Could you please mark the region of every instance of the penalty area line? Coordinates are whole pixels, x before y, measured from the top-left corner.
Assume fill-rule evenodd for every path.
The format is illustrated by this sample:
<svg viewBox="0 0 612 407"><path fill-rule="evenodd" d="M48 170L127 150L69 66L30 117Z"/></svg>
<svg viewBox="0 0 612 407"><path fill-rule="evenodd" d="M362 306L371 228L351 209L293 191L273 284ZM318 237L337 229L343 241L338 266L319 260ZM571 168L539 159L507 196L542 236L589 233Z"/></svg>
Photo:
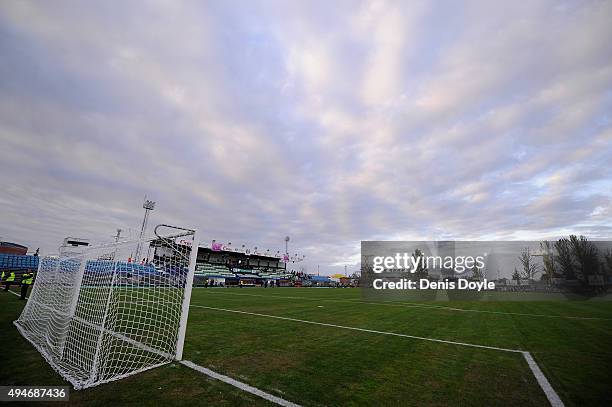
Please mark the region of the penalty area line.
<svg viewBox="0 0 612 407"><path fill-rule="evenodd" d="M544 392L546 396L552 407L564 407L564 404L549 382L546 377L537 364L529 352L523 352L523 355L538 383Z"/></svg>
<svg viewBox="0 0 612 407"><path fill-rule="evenodd" d="M483 345L451 341L390 332L326 323L318 322L286 317L236 310L213 307L191 304L191 307L194 307L219 311L270 318L336 328L350 330L407 338L467 347L486 349L514 353L518 353L522 354L534 376L539 386L540 386L552 407L564 407L564 404L547 379L529 352L524 350L503 348Z"/></svg>
<svg viewBox="0 0 612 407"><path fill-rule="evenodd" d="M195 307L209 309L219 311L250 315L277 319L303 323L356 331L408 338L433 342L487 349L516 353L523 353L524 350L503 348L483 345L459 342L411 335L392 332L375 330L341 325L319 322L279 316L236 310L213 307L191 304L191 307Z"/></svg>
<svg viewBox="0 0 612 407"><path fill-rule="evenodd" d="M288 407L300 407L300 405L270 394L247 384L236 380L232 378L218 373L187 360L181 360L179 363L196 371L212 378L223 382L238 388L239 389L257 396L272 402L278 405Z"/></svg>

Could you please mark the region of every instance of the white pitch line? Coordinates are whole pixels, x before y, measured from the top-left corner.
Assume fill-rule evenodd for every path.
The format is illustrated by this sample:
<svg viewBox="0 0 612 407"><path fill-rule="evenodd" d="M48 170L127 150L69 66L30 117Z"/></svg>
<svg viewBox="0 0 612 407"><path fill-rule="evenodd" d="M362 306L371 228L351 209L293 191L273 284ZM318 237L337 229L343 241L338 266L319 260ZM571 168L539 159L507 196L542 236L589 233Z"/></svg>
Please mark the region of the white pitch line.
<svg viewBox="0 0 612 407"><path fill-rule="evenodd" d="M495 350L516 353L522 353L538 383L544 392L548 400L552 407L564 407L564 404L533 358L530 352L524 351L451 341L407 335L403 334L337 325L277 316L211 307L192 304L191 307L196 307L265 317L319 325L386 335L396 336L428 341L464 346ZM256 388L226 376L220 374L189 361L183 360L180 363L197 371L270 401L282 406L291 407L301 407L301 406L273 395L264 392ZM9 290L10 293L20 297L20 294L14 292ZM255 295L249 294L230 293L236 295ZM579 317L565 317L568 318L581 318Z"/></svg>
<svg viewBox="0 0 612 407"><path fill-rule="evenodd" d="M546 377L537 364L529 352L523 352L523 355L534 375L538 383L544 392L552 407L564 407L564 404L549 382Z"/></svg>
<svg viewBox="0 0 612 407"><path fill-rule="evenodd" d="M246 392L250 393L284 407L300 407L300 405L270 394L247 384L236 380L232 378L218 373L187 360L182 360L180 363L190 368L208 376L238 388Z"/></svg>
<svg viewBox="0 0 612 407"><path fill-rule="evenodd" d="M558 395L550 384L529 352L523 350L503 348L474 344L430 338L416 336L383 331L332 324L271 315L235 310L198 305L191 304L191 306L219 311L250 315L304 323L350 330L386 335L395 336L454 345L494 350L522 354L527 362L539 385L545 394L552 407L564 407L563 403Z"/></svg>
<svg viewBox="0 0 612 407"><path fill-rule="evenodd" d="M17 293L11 290L8 290L9 293L10 291L10 293L15 295L16 296L21 297L20 293ZM30 297L26 296L25 298L26 300Z"/></svg>
<svg viewBox="0 0 612 407"><path fill-rule="evenodd" d="M287 407L301 407L300 405L270 394L246 384L198 365L190 361L182 360L179 363L215 379L219 380L236 387L242 390L250 393L282 406ZM139 343L122 335L120 339L126 340L131 343L134 342ZM9 292L19 297L21 295L9 289ZM147 346L148 350L158 353L159 352Z"/></svg>
<svg viewBox="0 0 612 407"><path fill-rule="evenodd" d="M303 323L337 328L342 329L358 331L378 334L408 338L440 343L456 345L501 351L516 353L523 353L524 350L503 348L483 345L459 342L410 335L384 331L373 330L369 329L325 323L286 317L235 310L199 305L192 304L191 307L195 307L227 312L243 314L270 318L290 321Z"/></svg>
<svg viewBox="0 0 612 407"><path fill-rule="evenodd" d="M269 298L290 299L294 299L316 301L341 302L346 303L353 303L384 306L388 306L414 308L428 308L452 311L461 312L467 312L486 313L504 315L511 315L537 317L557 318L587 320L599 320L612 321L612 318L592 317L569 316L542 314L521 313L498 311L465 309L435 305L403 302L396 303L382 302L369 302L357 299L351 300L344 300L321 298L316 298L289 296L283 296L271 295L271 296L255 294L222 292L218 291L207 291L208 293L258 297Z"/></svg>

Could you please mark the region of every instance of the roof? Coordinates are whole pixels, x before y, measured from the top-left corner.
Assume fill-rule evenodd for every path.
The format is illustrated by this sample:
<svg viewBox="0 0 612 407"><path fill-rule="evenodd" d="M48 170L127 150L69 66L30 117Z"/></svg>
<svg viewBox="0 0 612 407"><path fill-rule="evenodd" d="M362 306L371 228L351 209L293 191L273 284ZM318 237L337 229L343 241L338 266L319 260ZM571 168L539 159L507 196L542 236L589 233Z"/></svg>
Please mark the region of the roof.
<svg viewBox="0 0 612 407"><path fill-rule="evenodd" d="M281 261L280 257L273 256L271 255L267 256L262 254L256 254L252 253L248 254L238 251L224 250L213 250L209 247L205 247L199 246L198 251L200 253L213 253L224 254L230 256L252 258L263 259L277 261Z"/></svg>
<svg viewBox="0 0 612 407"><path fill-rule="evenodd" d="M26 248L27 250L27 247L16 243L8 242L4 241L0 241L0 246L5 246L21 248Z"/></svg>
<svg viewBox="0 0 612 407"><path fill-rule="evenodd" d="M19 244L8 242L4 241L0 242L0 253L12 254L17 255L26 255L27 251L27 247Z"/></svg>

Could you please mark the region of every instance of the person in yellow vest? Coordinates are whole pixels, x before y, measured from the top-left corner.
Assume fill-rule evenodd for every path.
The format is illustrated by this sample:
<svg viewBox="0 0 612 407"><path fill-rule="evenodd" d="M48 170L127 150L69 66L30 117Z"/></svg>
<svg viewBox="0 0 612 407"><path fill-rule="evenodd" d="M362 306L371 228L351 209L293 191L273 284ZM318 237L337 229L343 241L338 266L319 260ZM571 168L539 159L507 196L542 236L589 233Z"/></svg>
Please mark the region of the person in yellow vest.
<svg viewBox="0 0 612 407"><path fill-rule="evenodd" d="M22 274L21 285L21 293L20 300L25 300L28 288L33 284L34 274L31 270L29 270Z"/></svg>
<svg viewBox="0 0 612 407"><path fill-rule="evenodd" d="M11 284L12 283L15 281L15 272L13 271L11 271L9 275L4 282L5 286L4 291L8 291Z"/></svg>

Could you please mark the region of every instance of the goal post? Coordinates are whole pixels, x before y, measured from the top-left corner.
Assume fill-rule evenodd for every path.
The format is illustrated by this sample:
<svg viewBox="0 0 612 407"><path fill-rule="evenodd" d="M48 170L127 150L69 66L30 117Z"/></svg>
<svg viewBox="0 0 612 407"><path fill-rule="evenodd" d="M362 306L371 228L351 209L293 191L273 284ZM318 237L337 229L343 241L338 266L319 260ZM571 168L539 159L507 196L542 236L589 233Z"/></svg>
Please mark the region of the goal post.
<svg viewBox="0 0 612 407"><path fill-rule="evenodd" d="M117 242L86 248L80 253L59 257L48 256L41 258L32 293L21 315L14 323L22 335L33 344L51 366L77 389L85 388L120 379L167 363L182 357L198 244L195 231L160 224L156 229L156 237L131 241ZM143 259L133 259L136 252L142 253ZM168 232L164 234L158 233L160 225Z"/></svg>
<svg viewBox="0 0 612 407"><path fill-rule="evenodd" d="M193 237L192 249L190 253L189 265L188 272L185 284L183 300L177 341L175 359L180 361L182 359L188 319L192 289L198 252L199 241L199 234L196 230Z"/></svg>

